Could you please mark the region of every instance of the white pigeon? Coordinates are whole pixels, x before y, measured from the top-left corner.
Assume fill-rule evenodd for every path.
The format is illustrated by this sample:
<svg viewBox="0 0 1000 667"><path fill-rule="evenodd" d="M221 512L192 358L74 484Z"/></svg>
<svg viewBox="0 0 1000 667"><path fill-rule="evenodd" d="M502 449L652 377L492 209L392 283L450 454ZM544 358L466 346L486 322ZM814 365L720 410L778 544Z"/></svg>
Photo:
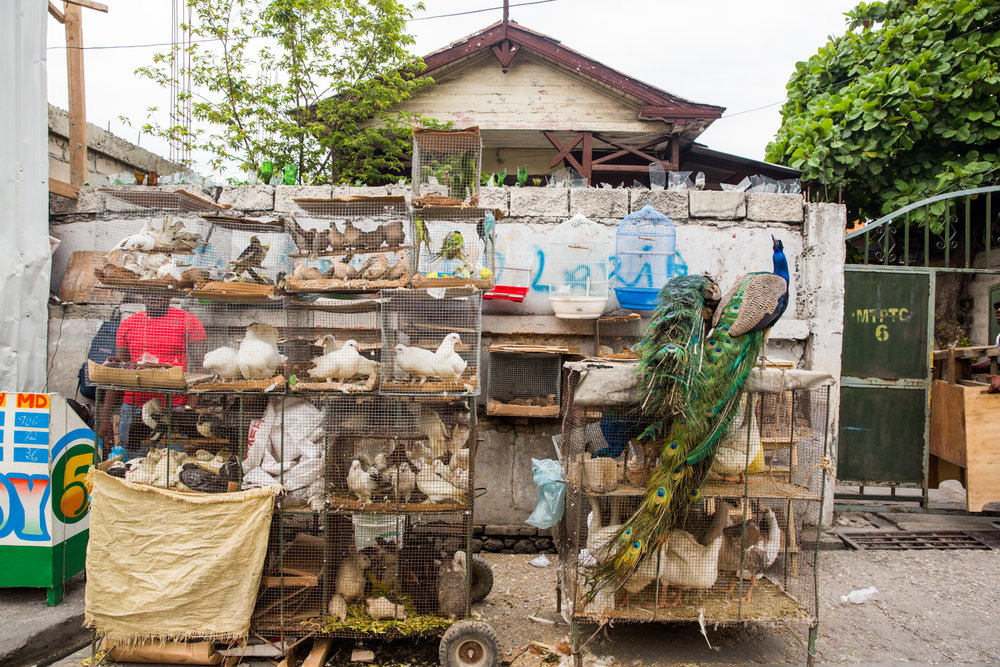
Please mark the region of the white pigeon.
<svg viewBox="0 0 1000 667"><path fill-rule="evenodd" d="M432 458L436 459L446 456L448 452L447 446L446 429L437 411L427 407L423 407L421 411L419 425L418 429L420 433L428 438L428 442Z"/></svg>
<svg viewBox="0 0 1000 667"><path fill-rule="evenodd" d="M378 366L377 362L372 361L359 354L357 341L348 340L337 350L323 355L314 359L314 364L308 371L309 376L327 379L334 379L341 383L359 375L370 376Z"/></svg>
<svg viewBox="0 0 1000 667"><path fill-rule="evenodd" d="M408 461L404 461L397 467L392 468L389 475L394 494L394 498L398 503L401 499L408 504L416 483L416 476L411 465Z"/></svg>
<svg viewBox="0 0 1000 667"><path fill-rule="evenodd" d="M454 452L449 462L449 467L456 468L468 469L469 465L469 450L467 447L463 447Z"/></svg>
<svg viewBox="0 0 1000 667"><path fill-rule="evenodd" d="M249 326L237 352L237 361L240 372L245 379L250 380L268 379L274 376L277 368L288 359L278 352L277 344L279 335L278 329L268 324L256 323Z"/></svg>
<svg viewBox="0 0 1000 667"><path fill-rule="evenodd" d="M435 363L436 357L434 352L417 347L409 347L398 343L394 348L394 361L399 370L408 376L420 378L421 384L429 377L436 377Z"/></svg>
<svg viewBox="0 0 1000 667"><path fill-rule="evenodd" d="M426 503L438 503L448 501L461 501L465 496L465 491L458 488L444 478L441 474L444 470L444 464L437 459L430 465L422 465L416 476L416 486L427 498Z"/></svg>
<svg viewBox="0 0 1000 667"><path fill-rule="evenodd" d="M181 270L175 261L171 259L159 267L156 272L156 278L172 278L179 282L183 279Z"/></svg>
<svg viewBox="0 0 1000 667"><path fill-rule="evenodd" d="M156 246L156 237L149 220L145 220L139 232L137 232L121 240L112 250L153 250Z"/></svg>
<svg viewBox="0 0 1000 667"><path fill-rule="evenodd" d="M205 370L213 373L223 380L228 381L239 379L241 373L238 361L238 353L236 349L228 346L223 346L210 351L205 354L203 361L203 366Z"/></svg>
<svg viewBox="0 0 1000 667"><path fill-rule="evenodd" d="M357 496L359 500L366 503L371 501L371 496L375 489L375 483L368 472L364 470L359 460L354 459L349 470L347 478L348 489Z"/></svg>
<svg viewBox="0 0 1000 667"><path fill-rule="evenodd" d="M455 345L462 342L458 333L449 333L442 341L435 353L434 368L433 376L446 380L458 380L467 367L467 363L455 350Z"/></svg>

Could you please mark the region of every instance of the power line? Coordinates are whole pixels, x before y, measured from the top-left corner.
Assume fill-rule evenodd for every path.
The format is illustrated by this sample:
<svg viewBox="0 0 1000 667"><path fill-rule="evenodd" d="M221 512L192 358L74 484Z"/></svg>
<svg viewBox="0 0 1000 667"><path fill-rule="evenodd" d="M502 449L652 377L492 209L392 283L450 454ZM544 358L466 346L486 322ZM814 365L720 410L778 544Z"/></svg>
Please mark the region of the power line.
<svg viewBox="0 0 1000 667"><path fill-rule="evenodd" d="M503 9L503 5L493 7L468 11L424 17L420 17L409 19L409 21L418 21L466 15L491 11L499 9ZM534 0L534 1L512 4L508 7L514 7L541 4L557 1L555 0Z"/></svg>

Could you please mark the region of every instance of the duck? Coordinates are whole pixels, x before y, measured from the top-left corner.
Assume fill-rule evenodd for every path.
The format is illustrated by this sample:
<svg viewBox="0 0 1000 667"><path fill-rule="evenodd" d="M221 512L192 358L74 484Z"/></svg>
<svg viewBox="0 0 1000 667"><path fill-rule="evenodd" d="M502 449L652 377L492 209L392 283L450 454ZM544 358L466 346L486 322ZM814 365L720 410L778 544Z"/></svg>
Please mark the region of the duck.
<svg viewBox="0 0 1000 667"><path fill-rule="evenodd" d="M757 521L747 521L745 528L741 525L734 526L727 530L723 537L723 548L718 560L719 571L733 573L734 577L732 587L737 580L750 580L750 586L740 600L744 605L750 602L753 590L765 571L774 563L781 548L782 532L772 508L765 508L766 529L762 533Z"/></svg>
<svg viewBox="0 0 1000 667"><path fill-rule="evenodd" d="M675 529L671 532L667 541L660 551L660 565L657 577L663 590L660 606L675 606L680 603L682 591L696 589L705 590L715 585L719 571L719 557L724 541L724 531L729 519L729 507L724 502L713 516L713 520L701 543L689 532L681 529ZM676 594L670 602L666 602L669 587L676 587Z"/></svg>
<svg viewBox="0 0 1000 667"><path fill-rule="evenodd" d="M752 395L744 396L740 407L728 431L720 442L711 466L710 473L729 482L743 482L747 473L759 472L763 470L763 459L761 442ZM749 432L747 421L749 417Z"/></svg>

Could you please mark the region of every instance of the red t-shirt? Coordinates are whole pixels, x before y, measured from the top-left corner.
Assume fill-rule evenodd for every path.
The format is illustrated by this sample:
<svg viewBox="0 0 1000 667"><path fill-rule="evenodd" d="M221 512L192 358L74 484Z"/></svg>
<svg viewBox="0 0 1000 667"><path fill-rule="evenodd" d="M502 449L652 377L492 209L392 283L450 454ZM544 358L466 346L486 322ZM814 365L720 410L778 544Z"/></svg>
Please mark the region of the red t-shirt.
<svg viewBox="0 0 1000 667"><path fill-rule="evenodd" d="M163 317L156 318L148 316L146 310L132 315L122 321L117 331L116 343L117 347L127 349L130 361L139 361L145 352L153 356L159 363L172 365L187 369L187 343L205 340L206 336L204 328L196 316L180 309L171 307ZM123 399L127 404L142 405L158 394L144 392L125 392ZM172 405L176 406L186 404L186 397L175 394Z"/></svg>

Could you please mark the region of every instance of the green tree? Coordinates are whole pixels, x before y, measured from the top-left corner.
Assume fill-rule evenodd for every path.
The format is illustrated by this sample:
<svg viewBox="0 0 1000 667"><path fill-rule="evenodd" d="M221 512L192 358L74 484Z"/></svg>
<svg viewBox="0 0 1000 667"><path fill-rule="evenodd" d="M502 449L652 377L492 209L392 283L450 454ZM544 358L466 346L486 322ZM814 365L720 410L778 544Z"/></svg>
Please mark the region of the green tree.
<svg viewBox="0 0 1000 667"><path fill-rule="evenodd" d="M874 218L934 194L986 184L999 176L1000 124L997 97L1000 92L1000 0L888 0L884 2L861 3L848 14L848 33L825 44L806 62L799 62L787 86L789 97L782 110L782 125L767 151L767 159L803 170L803 180L842 187L852 217ZM942 203L930 212L932 221L945 210Z"/></svg>
<svg viewBox="0 0 1000 667"><path fill-rule="evenodd" d="M193 130L178 122L166 125L147 123L143 130L210 153L214 169L234 164L251 173L264 159L279 165L296 164L300 182L331 183L360 181L372 184L396 179L410 145L410 126L425 119L392 112L392 108L430 80L413 77L424 65L405 48L414 42L405 27L412 10L397 0L187 0L194 17L189 27L192 42L189 48L154 55L152 65L139 68L136 72L164 86L178 85L190 77L190 93L181 92L171 120L182 117L184 105L190 106ZM175 57L180 65L177 78L170 75Z"/></svg>

